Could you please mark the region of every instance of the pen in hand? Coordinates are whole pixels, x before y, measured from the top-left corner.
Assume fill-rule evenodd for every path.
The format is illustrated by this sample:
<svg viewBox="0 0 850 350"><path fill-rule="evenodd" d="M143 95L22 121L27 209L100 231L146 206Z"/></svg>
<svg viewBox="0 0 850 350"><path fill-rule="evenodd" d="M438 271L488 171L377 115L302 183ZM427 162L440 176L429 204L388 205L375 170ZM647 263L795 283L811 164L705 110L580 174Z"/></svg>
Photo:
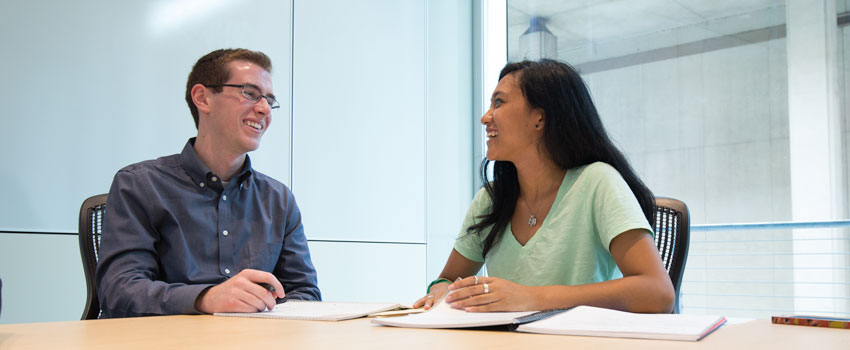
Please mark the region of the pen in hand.
<svg viewBox="0 0 850 350"><path fill-rule="evenodd" d="M271 284L265 283L256 283L260 286L272 293L275 293L276 289Z"/></svg>
<svg viewBox="0 0 850 350"><path fill-rule="evenodd" d="M260 286L272 293L276 293L276 288L270 284L266 283L256 283ZM279 304L283 303L287 301L286 297L282 298L276 298L276 303Z"/></svg>
<svg viewBox="0 0 850 350"><path fill-rule="evenodd" d="M256 283L271 293L275 294L276 288L270 284L259 282L261 283ZM286 301L286 298L275 298L276 302L276 304L280 304Z"/></svg>

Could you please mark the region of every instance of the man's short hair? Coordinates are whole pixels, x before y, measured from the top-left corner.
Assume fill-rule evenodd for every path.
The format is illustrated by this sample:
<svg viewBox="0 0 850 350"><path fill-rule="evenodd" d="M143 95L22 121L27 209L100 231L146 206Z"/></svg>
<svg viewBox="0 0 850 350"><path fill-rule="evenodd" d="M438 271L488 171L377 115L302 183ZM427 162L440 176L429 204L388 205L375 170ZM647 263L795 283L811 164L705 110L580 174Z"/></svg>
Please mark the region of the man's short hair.
<svg viewBox="0 0 850 350"><path fill-rule="evenodd" d="M271 74L272 66L270 58L262 52L243 49L220 49L211 52L200 58L195 64L187 79L185 98L193 117L196 128L198 128L199 122L199 113L197 107L192 100L191 91L192 87L197 84L208 85L226 84L230 77L230 72L227 66L231 61L242 60L256 64ZM222 91L222 87L211 88L216 94Z"/></svg>

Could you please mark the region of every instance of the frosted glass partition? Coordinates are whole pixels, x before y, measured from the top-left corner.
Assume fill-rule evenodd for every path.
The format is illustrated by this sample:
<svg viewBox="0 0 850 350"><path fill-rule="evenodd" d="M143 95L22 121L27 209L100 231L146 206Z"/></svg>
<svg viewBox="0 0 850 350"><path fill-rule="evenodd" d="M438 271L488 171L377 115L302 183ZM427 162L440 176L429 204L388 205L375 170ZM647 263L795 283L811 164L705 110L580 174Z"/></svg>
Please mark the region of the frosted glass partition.
<svg viewBox="0 0 850 350"><path fill-rule="evenodd" d="M108 192L113 174L126 164L179 152L187 139L195 134L195 128L184 99L185 80L192 65L202 54L221 47L245 47L263 51L271 57L276 68L272 75L276 94L282 106L275 114L275 121L265 137L261 149L254 155L256 168L285 182L289 182L289 88L291 1L241 1L231 0L199 1L99 1L91 0L61 1L32 0L0 3L0 73L4 83L0 85L0 103L3 107L3 126L0 130L0 153L3 164L0 179L5 188L0 206L0 231L76 232L78 207L87 196Z"/></svg>
<svg viewBox="0 0 850 350"><path fill-rule="evenodd" d="M425 1L383 1L354 2L298 1L294 3L293 64L293 141L292 145L293 189L301 208L308 237L312 239L424 242L425 236Z"/></svg>

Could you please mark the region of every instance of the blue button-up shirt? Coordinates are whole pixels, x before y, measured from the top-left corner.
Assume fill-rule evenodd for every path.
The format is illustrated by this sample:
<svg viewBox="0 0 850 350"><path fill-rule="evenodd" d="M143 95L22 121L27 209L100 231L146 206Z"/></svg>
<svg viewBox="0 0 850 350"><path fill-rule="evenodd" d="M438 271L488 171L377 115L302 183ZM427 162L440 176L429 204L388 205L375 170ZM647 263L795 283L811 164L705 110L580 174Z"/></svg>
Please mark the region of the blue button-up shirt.
<svg viewBox="0 0 850 350"><path fill-rule="evenodd" d="M174 314L196 314L195 300L204 289L222 283L245 268L271 272L281 281L288 299L321 300L316 273L311 261L300 213L292 193L285 185L253 169L247 156L242 170L225 185L200 159L193 148L194 139L190 139L181 153L127 166L116 174L107 199L96 280L103 317L119 317Z"/></svg>

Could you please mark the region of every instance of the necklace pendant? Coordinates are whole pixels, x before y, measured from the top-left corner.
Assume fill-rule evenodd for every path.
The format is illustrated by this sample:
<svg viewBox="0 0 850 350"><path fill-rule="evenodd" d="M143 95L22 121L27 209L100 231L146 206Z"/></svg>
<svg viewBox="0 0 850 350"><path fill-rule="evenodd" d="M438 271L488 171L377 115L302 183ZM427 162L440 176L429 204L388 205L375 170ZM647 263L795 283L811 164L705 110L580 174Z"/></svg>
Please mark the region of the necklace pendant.
<svg viewBox="0 0 850 350"><path fill-rule="evenodd" d="M537 219L535 215L533 214L531 214L528 220L528 223L529 227L533 227L536 225L537 221Z"/></svg>

